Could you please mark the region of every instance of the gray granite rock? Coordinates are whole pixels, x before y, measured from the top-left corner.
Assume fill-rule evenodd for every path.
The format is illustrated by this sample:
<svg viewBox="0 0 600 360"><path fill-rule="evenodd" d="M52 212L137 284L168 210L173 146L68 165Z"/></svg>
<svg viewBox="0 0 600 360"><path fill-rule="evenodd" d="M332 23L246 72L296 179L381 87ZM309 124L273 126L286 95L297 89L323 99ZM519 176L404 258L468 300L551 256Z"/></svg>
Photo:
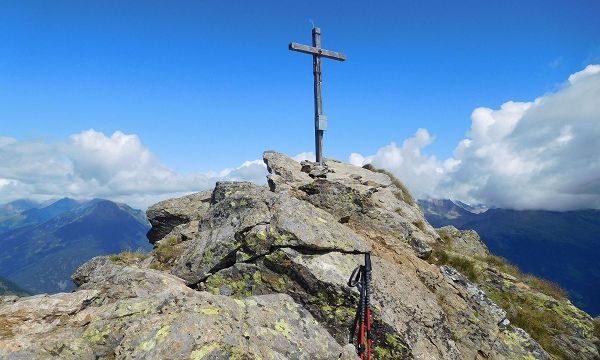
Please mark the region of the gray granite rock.
<svg viewBox="0 0 600 360"><path fill-rule="evenodd" d="M80 285L79 290L73 293L33 296L0 306L0 359L96 359L100 358L135 359L299 359L303 357L313 359L350 359L351 349L338 344L325 329L318 324L309 312L296 303L287 294L275 294L238 299L192 290L179 279L158 271L114 264L107 258L96 258L79 270L75 277Z"/></svg>
<svg viewBox="0 0 600 360"><path fill-rule="evenodd" d="M443 240L448 242L449 248L458 253L470 256L488 256L490 253L487 247L481 240L476 231L472 230L460 230L450 225L437 229L437 231Z"/></svg>
<svg viewBox="0 0 600 360"><path fill-rule="evenodd" d="M174 227L201 218L208 209L212 191L206 191L188 195L178 198L165 200L149 207L146 213L148 219L152 226L147 236L151 243L153 244L164 237L171 232Z"/></svg>
<svg viewBox="0 0 600 360"><path fill-rule="evenodd" d="M269 171L269 187L243 182L219 182L212 191L160 202L147 210L153 229L148 236L156 248L148 257L131 255L94 258L79 268L72 278L79 288L73 293L26 297L0 297L0 359L44 359L52 357L70 359L356 359L356 349L348 343L359 297L357 290L346 285L351 272L363 262L363 252L371 251L373 262L372 303L373 317L373 359L550 359L549 355L529 334L508 321L509 313L493 301L506 293L555 313L566 330L552 338L568 358L598 359L591 317L564 300L552 298L529 286L523 276L507 274L501 264L487 263L490 254L474 232L452 229L434 230L399 181L382 172L358 167L327 159L324 167L310 162L299 163L285 155L270 151L263 155ZM433 265L432 249L438 251L443 247L459 264L470 264L479 281L470 281L454 267Z"/></svg>

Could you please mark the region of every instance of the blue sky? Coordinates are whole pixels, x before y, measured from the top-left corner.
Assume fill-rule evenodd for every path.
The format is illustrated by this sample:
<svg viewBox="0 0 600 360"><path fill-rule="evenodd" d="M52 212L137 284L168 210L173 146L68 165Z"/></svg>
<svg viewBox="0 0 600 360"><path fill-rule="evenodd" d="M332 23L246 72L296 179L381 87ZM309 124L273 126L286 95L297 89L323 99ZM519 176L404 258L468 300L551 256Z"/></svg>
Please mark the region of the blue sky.
<svg viewBox="0 0 600 360"><path fill-rule="evenodd" d="M258 159L264 149L274 149L290 154L313 150L311 57L286 50L289 41L310 42L310 19L321 27L323 47L348 54L348 62L324 62L324 111L330 122L325 138L325 155L346 160L351 153L372 154L391 142L401 143L424 127L436 140L422 151L442 159L450 157L471 126L473 109L480 107L498 108L508 100L527 102L559 90L570 75L600 61L600 1L380 1L374 2L354 1L99 1L3 1L0 7L0 136L26 141L56 143L90 128L109 136L116 131L137 135L143 144L168 167L182 174L236 167L246 160Z"/></svg>

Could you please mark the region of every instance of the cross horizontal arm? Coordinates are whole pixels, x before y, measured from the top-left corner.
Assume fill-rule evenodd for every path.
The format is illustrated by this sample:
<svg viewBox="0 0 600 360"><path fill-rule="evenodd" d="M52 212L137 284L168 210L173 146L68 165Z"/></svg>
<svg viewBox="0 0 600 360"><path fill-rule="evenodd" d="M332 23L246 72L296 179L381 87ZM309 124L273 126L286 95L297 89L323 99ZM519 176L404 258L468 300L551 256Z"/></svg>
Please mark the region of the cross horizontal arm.
<svg viewBox="0 0 600 360"><path fill-rule="evenodd" d="M300 52L308 54L315 55L335 60L340 61L344 61L348 58L344 54L336 52L314 47L296 43L289 43L289 50Z"/></svg>

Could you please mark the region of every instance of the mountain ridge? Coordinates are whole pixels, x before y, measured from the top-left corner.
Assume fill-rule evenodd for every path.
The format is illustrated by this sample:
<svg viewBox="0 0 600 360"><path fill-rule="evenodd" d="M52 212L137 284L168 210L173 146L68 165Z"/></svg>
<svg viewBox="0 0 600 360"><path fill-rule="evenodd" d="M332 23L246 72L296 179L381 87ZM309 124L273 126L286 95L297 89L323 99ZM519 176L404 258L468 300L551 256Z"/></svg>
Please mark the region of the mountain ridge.
<svg viewBox="0 0 600 360"><path fill-rule="evenodd" d="M0 243L4 249L0 256L0 274L31 293L54 292L69 290L75 288L69 278L72 273L79 265L95 256L121 252L128 249L146 251L151 248L144 236L150 226L142 212L131 208L125 205L102 199L80 200L65 198L53 202L45 207L25 210L20 224L13 220L10 224L13 228L0 234Z"/></svg>
<svg viewBox="0 0 600 360"><path fill-rule="evenodd" d="M148 254L131 252L96 257L79 267L72 277L78 288L73 292L28 298L0 297L0 318L6 325L5 347L0 346L0 356L42 359L53 353L65 358L141 358L154 359L199 358L224 359L265 358L356 359L356 347L348 343L360 296L356 289L347 285L354 268L363 265L364 252L370 252L373 269L371 286L372 342L373 358L384 359L599 359L599 339L595 336L593 319L546 282L523 274L490 252L475 232L448 228L435 231L399 181L376 169L364 169L328 159L324 165L307 162L299 163L283 154L269 151L263 155L269 173L267 187L245 182L217 182L215 189L153 204L146 212L154 230L148 234L155 248Z"/></svg>
<svg viewBox="0 0 600 360"><path fill-rule="evenodd" d="M481 214L469 212L448 199L434 200L419 200L419 204L423 210L426 218L435 228L452 225L460 229L474 229L479 233L482 239L494 253L506 258L517 265L524 271L552 280L566 289L576 304L594 315L600 314L600 235L600 210L593 209L570 211L516 210L492 208Z"/></svg>
<svg viewBox="0 0 600 360"><path fill-rule="evenodd" d="M2 221L18 214L26 210L39 206L39 203L29 199L19 199L0 205L0 221Z"/></svg>
<svg viewBox="0 0 600 360"><path fill-rule="evenodd" d="M1 276L0 277L0 296L7 295L23 296L27 296L31 295L31 294L13 282Z"/></svg>

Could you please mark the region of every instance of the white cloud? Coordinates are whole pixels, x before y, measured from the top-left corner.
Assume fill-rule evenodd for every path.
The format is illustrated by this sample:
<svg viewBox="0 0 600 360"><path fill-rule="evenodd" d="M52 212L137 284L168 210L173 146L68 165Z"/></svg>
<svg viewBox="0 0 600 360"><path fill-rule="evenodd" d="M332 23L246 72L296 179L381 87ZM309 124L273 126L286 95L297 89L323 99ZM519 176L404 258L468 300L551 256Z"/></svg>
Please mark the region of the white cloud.
<svg viewBox="0 0 600 360"><path fill-rule="evenodd" d="M399 147L393 143L378 150L375 155L351 154L350 161L358 166L371 161L374 165L387 168L397 175L419 197L442 197L514 209L540 209L563 210L585 208L600 208L600 120L600 65L592 65L570 76L568 82L557 92L540 97L531 102L506 102L499 109L479 108L473 110L471 128L466 138L459 142L451 158L441 161L434 156L424 155L421 151L434 140L425 129L419 129L414 137L407 140Z"/></svg>
<svg viewBox="0 0 600 360"><path fill-rule="evenodd" d="M377 167L384 167L400 177L416 196L424 196L439 182L445 171L444 167L453 165L450 163L446 164L438 161L436 157L423 154L421 150L428 145L432 143L434 139L426 129L419 129L414 136L404 141L400 147L393 143L379 149L375 155L365 156L355 153L350 154L350 163L357 166L361 166L367 163L372 163Z"/></svg>
<svg viewBox="0 0 600 360"><path fill-rule="evenodd" d="M591 65L572 75L560 90L528 102L507 101L498 109L476 108L471 115L471 127L465 138L459 142L450 158L442 160L422 151L436 139L424 128L398 146L394 142L381 148L373 155L350 154L350 163L360 166L369 163L392 170L418 197L441 197L508 208L562 210L584 208L600 208L600 103L600 65ZM196 174L179 174L165 165L142 143L137 135L118 132L108 136L92 129L72 136L62 143L48 143L40 141L21 141L0 135L0 203L19 198L45 199L66 196L78 198L103 197L143 207L162 199L211 188L218 179L265 182L266 168L261 160L247 161L238 167ZM293 156L297 161L314 159L314 153L306 152Z"/></svg>
<svg viewBox="0 0 600 360"><path fill-rule="evenodd" d="M315 153L313 152L303 152L291 157L298 162L301 162L305 160L311 161L315 161Z"/></svg>
<svg viewBox="0 0 600 360"><path fill-rule="evenodd" d="M585 69L575 73L569 76L568 81L572 84L579 80L580 79L582 79L590 77L590 75L594 75L600 73L600 65L588 65Z"/></svg>
<svg viewBox="0 0 600 360"><path fill-rule="evenodd" d="M266 175L267 173L266 166L263 160L258 159L251 161L246 161L240 166L236 168L230 169L226 169L221 172L219 176L230 180L241 181L250 181L261 184L266 182Z"/></svg>
<svg viewBox="0 0 600 360"><path fill-rule="evenodd" d="M156 156L142 144L138 136L117 131L111 137L91 129L71 136L64 142L51 144L40 141L18 141L12 138L0 137L0 203L19 198L44 199L67 196L78 198L102 197L125 202L143 208L157 201L170 197L211 188L217 180L243 180L265 183L266 167L261 160L247 161L239 167L213 172L182 175L162 164Z"/></svg>

